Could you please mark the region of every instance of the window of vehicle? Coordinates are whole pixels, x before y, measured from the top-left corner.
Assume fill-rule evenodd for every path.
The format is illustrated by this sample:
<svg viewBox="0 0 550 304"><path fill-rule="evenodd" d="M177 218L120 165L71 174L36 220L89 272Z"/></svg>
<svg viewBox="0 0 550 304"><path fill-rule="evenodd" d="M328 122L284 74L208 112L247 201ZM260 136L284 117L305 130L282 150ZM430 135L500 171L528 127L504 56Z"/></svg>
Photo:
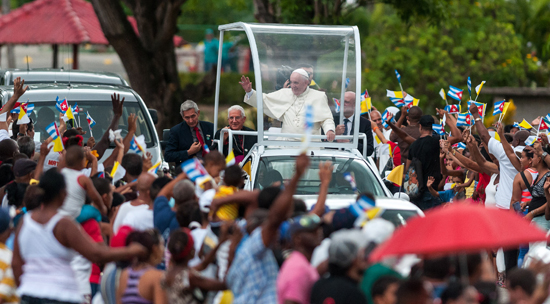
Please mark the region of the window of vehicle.
<svg viewBox="0 0 550 304"><path fill-rule="evenodd" d="M350 184L344 177L344 173L348 172L353 175L359 192L369 192L376 196L386 196L385 192L374 174L363 160L353 158L321 156L312 156L310 159L310 165L299 182L297 189L296 194L301 195L313 195L318 194L320 185L319 172L319 163L327 161L331 161L334 167L331 181L328 192L330 194L355 194ZM295 156L273 156L261 158L256 175L254 188L264 188L274 184L277 185L291 179L295 171Z"/></svg>
<svg viewBox="0 0 550 304"><path fill-rule="evenodd" d="M87 133L83 136L85 143L90 136L90 132L86 117L87 111L96 123L92 130L93 135L96 141L99 141L110 125L113 115L111 102L78 101L78 105L80 110L79 116L75 115L75 120L82 128ZM118 123L117 129L121 129L123 138L127 133L128 127L128 116L133 113L137 115L137 124L136 137L143 134L148 148L154 146L152 131L146 119L146 115L143 110L137 102L131 102L125 101L123 109L123 114ZM40 132L40 140L43 141L49 137L46 131L46 126L55 121L59 124L59 113L55 107L55 102L38 102L34 101L35 108L30 118L35 122L35 132ZM70 106L74 106L74 102L69 102Z"/></svg>
<svg viewBox="0 0 550 304"><path fill-rule="evenodd" d="M418 215L417 211L411 210L387 209L386 209L381 216L381 218L382 218L389 221L396 227L402 226L411 218Z"/></svg>

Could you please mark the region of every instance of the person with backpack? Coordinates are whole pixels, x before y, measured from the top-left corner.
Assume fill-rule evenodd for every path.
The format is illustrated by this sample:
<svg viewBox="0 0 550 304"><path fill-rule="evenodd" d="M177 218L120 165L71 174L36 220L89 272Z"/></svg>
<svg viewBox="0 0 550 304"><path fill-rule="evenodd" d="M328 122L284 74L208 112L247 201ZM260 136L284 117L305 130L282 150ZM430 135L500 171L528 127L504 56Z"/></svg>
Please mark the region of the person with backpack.
<svg viewBox="0 0 550 304"><path fill-rule="evenodd" d="M422 210L426 210L441 204L441 200L437 197L434 197L428 190L427 185L428 177L432 176L434 180L433 184L439 185L441 179L440 164L439 160L440 148L438 137L432 136L433 132L432 126L435 122L433 117L429 115L423 115L419 121L420 137L416 140L390 122L388 122L393 131L405 141L412 143L409 149L408 157L405 166L405 174L404 181L406 181L405 189L412 203L416 205ZM389 116L388 121L392 120Z"/></svg>

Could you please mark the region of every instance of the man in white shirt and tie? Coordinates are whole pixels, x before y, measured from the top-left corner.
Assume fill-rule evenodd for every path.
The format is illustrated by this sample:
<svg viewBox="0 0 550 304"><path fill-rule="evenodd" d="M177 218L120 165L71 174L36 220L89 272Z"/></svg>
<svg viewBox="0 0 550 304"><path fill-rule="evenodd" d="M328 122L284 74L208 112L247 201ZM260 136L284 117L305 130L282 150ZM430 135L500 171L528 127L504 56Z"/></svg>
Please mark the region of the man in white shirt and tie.
<svg viewBox="0 0 550 304"><path fill-rule="evenodd" d="M290 75L290 88L284 88L268 94L263 93L263 110L265 114L274 119L283 120L281 133L300 134L304 134L305 116L306 105L312 105L314 109L314 118L313 135L317 135L321 134L321 126L325 133L328 141L333 141L335 137L335 126L331 111L325 93L314 89L309 88L309 75L304 69L297 69ZM244 98L244 102L255 107L257 106L257 100L256 91L252 89L252 85L249 79L243 75L240 83L246 93Z"/></svg>

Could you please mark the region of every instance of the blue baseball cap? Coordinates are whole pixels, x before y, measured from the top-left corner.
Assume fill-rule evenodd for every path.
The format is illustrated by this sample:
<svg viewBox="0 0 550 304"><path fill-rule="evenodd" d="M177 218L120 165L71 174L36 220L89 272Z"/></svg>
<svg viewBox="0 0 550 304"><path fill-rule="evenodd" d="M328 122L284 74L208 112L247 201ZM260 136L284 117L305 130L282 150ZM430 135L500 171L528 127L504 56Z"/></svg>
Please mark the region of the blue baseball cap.
<svg viewBox="0 0 550 304"><path fill-rule="evenodd" d="M289 220L288 233L289 236L292 236L294 233L304 231L313 231L320 227L322 223L320 217L315 214L306 214L304 215L297 216Z"/></svg>

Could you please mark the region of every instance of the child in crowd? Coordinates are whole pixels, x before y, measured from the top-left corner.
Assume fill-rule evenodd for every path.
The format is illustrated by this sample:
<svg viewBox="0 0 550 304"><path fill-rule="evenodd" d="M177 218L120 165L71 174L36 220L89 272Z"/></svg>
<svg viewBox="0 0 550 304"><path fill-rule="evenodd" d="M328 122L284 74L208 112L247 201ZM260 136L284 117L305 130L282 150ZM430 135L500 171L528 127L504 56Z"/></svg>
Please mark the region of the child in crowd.
<svg viewBox="0 0 550 304"><path fill-rule="evenodd" d="M431 194L435 197L439 197L442 202L445 203L451 202L455 199L464 199L464 188L459 184L463 182L462 177L456 176L452 177L452 181L457 185L448 190L440 191L436 191L432 186L435 180L433 176L428 177L427 185L426 185Z"/></svg>
<svg viewBox="0 0 550 304"><path fill-rule="evenodd" d="M220 186L217 190L214 199L215 199L232 195L240 189L244 184L244 178L242 173L242 169L237 165L234 165L226 168L223 181L224 185ZM213 215L212 213L214 221L220 221L235 220L238 216L239 207L237 203L232 203L226 204L220 206L218 210Z"/></svg>
<svg viewBox="0 0 550 304"><path fill-rule="evenodd" d="M16 287L11 264L13 254L11 250L6 247L6 242L12 231L10 217L6 209L0 208L0 303L6 304L19 303L19 299L16 293Z"/></svg>

